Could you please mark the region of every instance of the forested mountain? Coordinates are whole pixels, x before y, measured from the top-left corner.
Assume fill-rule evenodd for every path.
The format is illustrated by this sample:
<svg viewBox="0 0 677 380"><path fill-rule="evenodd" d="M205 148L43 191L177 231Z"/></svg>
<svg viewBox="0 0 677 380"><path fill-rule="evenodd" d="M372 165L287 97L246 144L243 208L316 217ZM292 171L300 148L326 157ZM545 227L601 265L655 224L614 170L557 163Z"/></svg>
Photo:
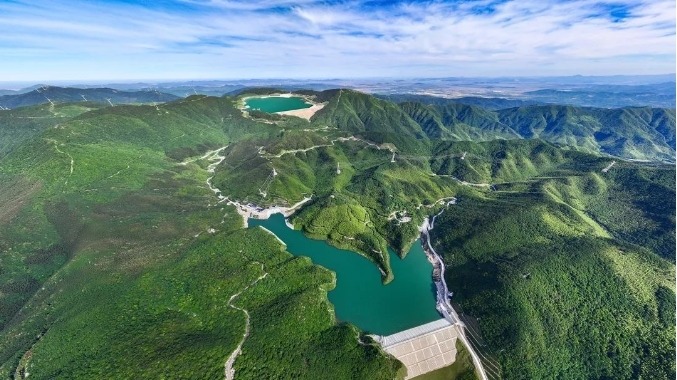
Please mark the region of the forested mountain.
<svg viewBox="0 0 677 380"><path fill-rule="evenodd" d="M38 135L48 128L53 127L58 127L59 123L67 121L76 116L85 112L101 108L101 104L90 102L80 102L82 103L58 104L53 106L46 104L36 106L22 107L15 110L0 110L0 158L9 153L15 147L34 136Z"/></svg>
<svg viewBox="0 0 677 380"><path fill-rule="evenodd" d="M241 339L245 324L243 313L228 306L227 300L265 273L268 279L239 302L251 314L252 332L237 363L238 377L260 378L261 370L269 377L320 378L328 368L339 378L393 378L401 365L374 346L357 344L358 331L352 326L336 324L325 294L334 282L331 273L283 251L277 240L259 229L242 229L242 221L231 206L220 205L204 184L208 174L205 160L180 160L201 155L205 150L255 135L274 136L280 127L245 119L230 98L195 97L161 106L117 106L81 114L20 143L1 162L0 250L3 254L0 302L0 372L4 378L29 374L33 378L152 377L158 376L223 378L225 360Z"/></svg>
<svg viewBox="0 0 677 380"><path fill-rule="evenodd" d="M419 235L418 227L427 216L437 215L431 239L447 265L446 278L465 321L485 339L487 353L506 378L674 378L675 167L658 161L675 161L675 110L632 107L614 110L560 106L527 106L494 111L472 105L395 103L353 91L300 92L325 105L309 121L289 115L258 119L241 110L242 96L194 96L162 104L106 106L88 102L24 107L0 112L0 374L4 378L194 378L223 378L225 362L243 341L234 369L238 378L401 379L405 367L347 321L337 321L327 295L337 280L332 273L288 252L273 236L258 228L245 228L233 203L261 206L288 206L312 196L289 221L307 235L362 254L382 270L384 283L394 279L387 254L388 246L403 255ZM656 160L649 163L628 161L599 154ZM455 206L443 201L456 196ZM393 212L408 218L392 219Z"/></svg>
<svg viewBox="0 0 677 380"><path fill-rule="evenodd" d="M529 106L492 111L478 107L452 103L441 105L425 105L418 103L403 103L399 106L414 120L419 124L429 137L454 140L483 141L495 139L527 139L538 138L554 143L597 154L602 153L629 159L654 160L675 162L675 109L637 108L605 109L550 105L546 106Z"/></svg>
<svg viewBox="0 0 677 380"><path fill-rule="evenodd" d="M675 201L675 172L672 166L645 167L623 162L606 173L591 169L597 165L579 154L571 168L521 182L496 185L495 190L480 197L467 197L437 218L432 238L448 266L448 284L455 292L454 301L463 312L467 323L479 328L502 368L504 377L512 379L553 378L670 378L675 375L674 213Z"/></svg>
<svg viewBox="0 0 677 380"><path fill-rule="evenodd" d="M503 125L508 125L524 138L541 138L558 144L571 146L584 151L605 153L625 158L672 161L675 159L675 109L635 108L607 109L583 108L560 106L532 106L498 111L499 120Z"/></svg>
<svg viewBox="0 0 677 380"><path fill-rule="evenodd" d="M160 103L179 99L179 97L174 95L159 92L155 90L141 91L123 91L107 88L81 88L46 86L42 86L32 91L24 93L11 95L4 95L0 96L0 107L10 109L47 103L56 103L91 102L109 104L109 102L114 104L151 103Z"/></svg>
<svg viewBox="0 0 677 380"><path fill-rule="evenodd" d="M492 111L482 107L446 101L438 104L426 104L414 102L405 102L397 105L371 96L353 91L345 90L333 98L324 109L315 116L315 121L339 126L343 129L361 133L379 142L394 141L401 137L424 138L463 141L487 141L497 139L540 139L586 152L610 155L628 159L675 162L675 109L629 107L617 109L591 108L553 105L533 105ZM399 141L401 146L410 146L412 141ZM322 92L317 96L327 96L330 92Z"/></svg>

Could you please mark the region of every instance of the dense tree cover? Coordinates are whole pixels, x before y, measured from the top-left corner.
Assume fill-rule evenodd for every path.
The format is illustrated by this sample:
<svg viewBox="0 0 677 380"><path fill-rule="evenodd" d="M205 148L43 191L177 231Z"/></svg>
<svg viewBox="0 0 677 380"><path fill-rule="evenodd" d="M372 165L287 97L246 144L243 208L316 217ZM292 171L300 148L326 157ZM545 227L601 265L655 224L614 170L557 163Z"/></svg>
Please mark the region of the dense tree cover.
<svg viewBox="0 0 677 380"><path fill-rule="evenodd" d="M50 127L57 128L59 124L68 120L73 117L88 111L100 108L100 105L91 102L83 103L76 104L60 104L53 106L46 104L30 107L25 107L14 110L0 110L0 157L1 158L8 154L16 147Z"/></svg>
<svg viewBox="0 0 677 380"><path fill-rule="evenodd" d="M250 110L248 112L251 117L255 119L259 119L271 121L279 121L283 119L282 115L273 114L256 110Z"/></svg>
<svg viewBox="0 0 677 380"><path fill-rule="evenodd" d="M261 378L256 368L282 377L313 378L329 370L342 377L395 378L403 366L373 345L358 344L358 332L350 325L335 325L332 308L325 297L334 280L330 273L282 251L276 239L260 230L241 230L241 218L218 201L205 186L207 161L189 157L249 136L274 134L277 127L245 119L230 98L195 97L162 106L118 106L63 119L60 128L47 128L17 142L0 164L2 211L0 215L0 241L2 245L0 309L0 373L4 378L29 373L31 378L196 378L222 378L226 360L242 338L245 322L244 313L228 306L228 300L264 272L269 275L241 294L233 303L250 311L250 334L235 365L239 378ZM280 358L281 348L290 351Z"/></svg>
<svg viewBox="0 0 677 380"><path fill-rule="evenodd" d="M393 142L403 151L421 151L417 140L426 138L459 141L486 141L498 139L528 139L539 138L555 144L565 145L584 152L608 154L625 158L655 160L674 162L675 152L675 108L628 107L615 109L580 107L556 105L521 105L492 111L492 103L435 101L413 97L390 97L396 100L409 100L398 105L354 91L343 90L315 93L318 98L327 99L329 104L314 117L314 121L366 136L374 142Z"/></svg>
<svg viewBox="0 0 677 380"><path fill-rule="evenodd" d="M522 188L505 186L481 197L464 198L437 218L432 238L448 265L447 280L463 312L478 319L481 332L496 353L506 378L657 378L673 378L675 374L674 309L674 280L674 265L656 256L666 249L674 250L674 241L663 240L654 251L622 241L637 243L639 239L624 239L623 230L635 218L656 219L651 210L632 209L632 203L624 205L635 212L615 220L620 227L604 228L595 221L600 209L588 212L587 205L594 204L601 187L640 191L649 181L644 178L662 174L667 168L617 169L634 171L634 175L601 177L595 174L544 179L530 183ZM660 217L673 220L655 231L675 236L673 208L667 207L660 211ZM674 202L674 188L644 195L660 203L665 195ZM559 189L556 198L552 193L551 188ZM615 203L608 197L606 205Z"/></svg>
<svg viewBox="0 0 677 380"><path fill-rule="evenodd" d="M660 256L675 263L675 255L675 172L674 167L666 165L643 166L627 163L617 163L608 173L590 173L583 176L550 181L544 188L553 198L567 203L578 209L585 211L615 237L626 242L643 246L648 248Z"/></svg>
<svg viewBox="0 0 677 380"><path fill-rule="evenodd" d="M388 245L403 254L416 237L423 217L439 212L453 195L460 203L446 208L435 224L433 240L449 265L448 282L464 312L479 318L479 327L509 378L674 378L674 166L618 162L608 172L601 171L613 161L569 148L599 152L601 140L615 141L632 156L674 158L674 111L639 109L611 111L549 107L494 113L474 107L399 105L352 91L303 92L327 105L309 121L284 115L260 122L240 112L237 98L194 96L161 105L99 107L88 103L25 108L0 113L0 202L0 375L7 377L28 372L32 378L125 377L222 377L225 360L241 340L246 320L243 312L228 306L230 297L242 291L231 303L249 311L251 328L235 366L239 377L317 378L330 373L339 378L392 378L402 375L402 365L373 345L351 325L336 324L326 294L334 280L330 273L284 252L274 238L257 229L242 230L240 217L218 200L205 184L209 176L228 198L263 206L292 204L312 194L314 198L292 218L293 225L309 235L364 254L380 266L389 280ZM224 162L209 174L203 153L223 147ZM627 123L610 137L597 134L612 123ZM648 147L660 134L671 149ZM476 142L454 140L509 138L517 139ZM41 117L32 121L17 121L16 115ZM644 136L636 137L629 126L634 123ZM531 134L519 129L530 120Z"/></svg>
<svg viewBox="0 0 677 380"><path fill-rule="evenodd" d="M389 245L401 254L407 251L418 235L418 228L424 217L434 210L436 201L464 191L450 178L435 177L429 168L427 155L400 154L395 145L376 145L360 137L356 140L346 139L353 136L340 131L304 128L307 130L285 130L274 138L242 141L231 145L224 151L224 164L217 168L213 183L234 199L259 205L291 205L312 194L313 200L292 219L292 223L312 237L327 240L338 247L358 251L378 263L386 274L386 280L390 279L390 269L385 252ZM400 220L393 217L395 212L404 212L408 219Z"/></svg>
<svg viewBox="0 0 677 380"><path fill-rule="evenodd" d="M72 118L63 117L58 128L48 128L14 144L11 154L2 159L2 194L3 207L0 236L3 247L3 269L0 273L0 280L5 286L0 302L4 306L0 312L2 325L26 300L64 261L78 243L80 231L64 230L64 226L83 225L84 210L99 203L113 200L128 192L142 188L149 180L148 176L174 167L175 163L167 159L166 153L180 159L179 152L189 153L193 147L222 145L235 138L257 132L257 124L242 118L229 99L194 97L157 108L152 106L123 106L91 111ZM45 257L22 264L23 260L36 252L53 252L49 259ZM15 128L18 133L33 127L29 124L10 124L2 130ZM37 107L35 114L41 117L45 109ZM258 130L264 134L268 125L261 125ZM6 111L17 114L20 110Z"/></svg>
<svg viewBox="0 0 677 380"><path fill-rule="evenodd" d="M648 108L600 109L554 105L542 106L535 105L491 111L475 106L453 103L438 105L423 105L419 103L402 103L401 108L422 127L429 137L456 140L486 141L495 139L538 138L554 143L569 146L585 152L596 153L603 153L626 158L656 160L674 162L675 152L675 109Z"/></svg>
<svg viewBox="0 0 677 380"><path fill-rule="evenodd" d="M261 230L240 230L235 222L224 231L186 243L178 256L159 265L150 265L130 271L129 262L100 269L88 262L96 259L100 266L104 255L115 255L114 252L79 252L73 264L85 265L89 269L59 274L57 287L64 293L73 295L47 307L53 313L69 315L67 319L46 317L43 335L33 347L27 370L35 378L158 378L222 378L224 369L223 364L242 338L245 322L243 313L227 306L228 297L244 289L264 272L269 275L251 287L236 300L236 304L249 310L251 317L251 334L245 342L241 359L236 362L238 378L260 378L262 372L277 378L315 378L329 367L343 378L352 373L362 373L367 377L394 378L400 364L382 354L376 346L357 345L355 329L346 325L334 326L333 315L326 299L326 290L333 281L330 273L281 251L277 242ZM108 273L112 268L118 273L112 279ZM156 247L163 253L171 253L161 247Z"/></svg>
<svg viewBox="0 0 677 380"><path fill-rule="evenodd" d="M402 152L397 144L369 145L368 140L338 130L317 128L290 129L285 129L273 138L241 141L231 145L224 152L226 157L223 165L218 168L213 182L234 199L259 205L290 205L312 194L313 200L291 219L295 226L315 238L324 239L339 247L358 251L381 265L388 280L390 271L385 255L378 254L390 246L400 253L406 252L418 233L418 228L423 218L439 209L446 198L473 191L467 186L459 186L465 181L477 189L518 181L527 181L539 176L561 176L574 171L589 170L600 171L612 161L575 151L562 149L540 140L500 140L482 143L431 141L419 145L420 153ZM407 216L406 223L394 217L394 213L403 213ZM670 225L669 219L660 230L668 240L664 227ZM605 197L613 200L613 194L599 193ZM590 198L595 205L602 204Z"/></svg>
<svg viewBox="0 0 677 380"><path fill-rule="evenodd" d="M584 152L608 154L625 158L675 162L675 109L667 108L631 107L615 109L580 107L555 105L526 105L494 111L480 106L446 101L434 102L422 99L426 104L411 101L398 104L354 91L346 90L318 92L305 92L328 104L312 118L318 124L331 126L358 134L378 143L388 142L393 143L403 152L421 152L420 141L428 138L458 141L486 141L498 139L528 139L539 138L555 144L565 145Z"/></svg>

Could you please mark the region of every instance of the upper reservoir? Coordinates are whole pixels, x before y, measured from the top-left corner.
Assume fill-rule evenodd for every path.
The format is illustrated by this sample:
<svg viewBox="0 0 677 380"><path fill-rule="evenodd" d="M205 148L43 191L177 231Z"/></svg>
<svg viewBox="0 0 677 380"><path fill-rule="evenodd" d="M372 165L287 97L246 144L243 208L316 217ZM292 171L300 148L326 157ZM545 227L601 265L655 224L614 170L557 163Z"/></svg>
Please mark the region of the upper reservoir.
<svg viewBox="0 0 677 380"><path fill-rule="evenodd" d="M312 107L312 105L306 102L303 98L291 96L292 97L284 96L269 96L265 97L254 97L245 99L245 107L252 110L257 110L269 113L271 113L301 109Z"/></svg>
<svg viewBox="0 0 677 380"><path fill-rule="evenodd" d="M328 293L328 297L335 307L337 318L341 321L349 322L370 333L387 335L439 319L432 279L432 267L427 259L419 241L415 242L405 259L401 259L389 249L390 261L395 277L389 285L382 285L380 273L375 264L356 253L336 248L323 241L310 239L301 232L287 227L282 214L276 214L265 220L249 219L248 223L250 227L262 226L274 233L287 245L287 251L296 256L308 256L314 264L320 265L335 272L337 277L336 288Z"/></svg>

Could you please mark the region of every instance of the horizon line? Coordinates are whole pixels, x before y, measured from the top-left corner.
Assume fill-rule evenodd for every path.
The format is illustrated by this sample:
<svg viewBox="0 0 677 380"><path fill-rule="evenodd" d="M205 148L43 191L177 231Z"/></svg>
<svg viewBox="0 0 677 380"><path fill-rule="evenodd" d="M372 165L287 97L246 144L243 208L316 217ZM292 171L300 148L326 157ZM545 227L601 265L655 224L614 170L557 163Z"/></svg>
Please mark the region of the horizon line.
<svg viewBox="0 0 677 380"><path fill-rule="evenodd" d="M34 85L54 83L74 83L78 84L101 83L119 84L150 83L150 82L161 83L196 82L226 82L249 81L327 81L350 80L424 80L447 79L538 79L561 78L608 78L631 77L650 77L673 76L677 77L677 72L656 74L618 74L606 75L584 74L556 75L529 75L483 76L379 76L335 77L299 78L301 77L260 77L224 78L165 78L155 79L149 78L141 79L137 78L123 79L46 79L24 80L0 80L0 84L30 84Z"/></svg>

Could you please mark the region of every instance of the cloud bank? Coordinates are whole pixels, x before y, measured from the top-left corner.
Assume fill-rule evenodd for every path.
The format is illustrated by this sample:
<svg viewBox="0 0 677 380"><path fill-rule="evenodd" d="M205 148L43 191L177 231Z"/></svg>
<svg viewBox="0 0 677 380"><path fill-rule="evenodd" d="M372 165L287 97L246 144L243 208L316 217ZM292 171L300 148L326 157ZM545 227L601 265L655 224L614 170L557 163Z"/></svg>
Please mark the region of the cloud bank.
<svg viewBox="0 0 677 380"><path fill-rule="evenodd" d="M18 1L0 2L0 81L39 80L225 79L236 78L291 78L392 77L652 74L675 72L675 2L665 0L624 0L609 2L582 0L358 1L187 0L165 1Z"/></svg>

